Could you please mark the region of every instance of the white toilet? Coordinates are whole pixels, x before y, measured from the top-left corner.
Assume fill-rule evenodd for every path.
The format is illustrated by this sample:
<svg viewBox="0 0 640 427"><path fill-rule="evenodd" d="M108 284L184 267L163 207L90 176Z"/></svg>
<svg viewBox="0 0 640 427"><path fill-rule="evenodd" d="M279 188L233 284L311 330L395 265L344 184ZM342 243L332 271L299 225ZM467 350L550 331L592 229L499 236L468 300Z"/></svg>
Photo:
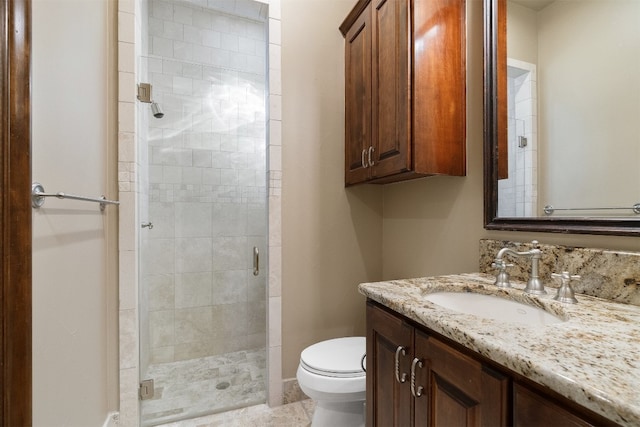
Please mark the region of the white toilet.
<svg viewBox="0 0 640 427"><path fill-rule="evenodd" d="M308 347L301 353L300 362L297 372L297 380L302 391L317 403L312 421L312 427L363 427L365 423L365 416L364 405L366 398L366 375L363 369L366 346L366 337L346 337L319 342Z"/></svg>

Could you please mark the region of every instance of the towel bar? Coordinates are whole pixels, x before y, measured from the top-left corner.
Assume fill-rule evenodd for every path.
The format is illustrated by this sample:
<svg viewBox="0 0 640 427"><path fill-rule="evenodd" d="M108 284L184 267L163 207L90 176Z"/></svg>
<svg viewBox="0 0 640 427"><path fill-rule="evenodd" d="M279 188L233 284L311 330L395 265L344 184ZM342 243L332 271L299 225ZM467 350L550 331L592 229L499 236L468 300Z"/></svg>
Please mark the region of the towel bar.
<svg viewBox="0 0 640 427"><path fill-rule="evenodd" d="M75 195L62 192L54 193L46 193L42 185L36 181L32 185L31 197L32 201L32 207L37 209L43 205L46 197L55 197L61 199L68 199L92 202L100 203L100 210L103 212L107 204L119 205L120 201L109 200L102 196L99 198L95 198Z"/></svg>

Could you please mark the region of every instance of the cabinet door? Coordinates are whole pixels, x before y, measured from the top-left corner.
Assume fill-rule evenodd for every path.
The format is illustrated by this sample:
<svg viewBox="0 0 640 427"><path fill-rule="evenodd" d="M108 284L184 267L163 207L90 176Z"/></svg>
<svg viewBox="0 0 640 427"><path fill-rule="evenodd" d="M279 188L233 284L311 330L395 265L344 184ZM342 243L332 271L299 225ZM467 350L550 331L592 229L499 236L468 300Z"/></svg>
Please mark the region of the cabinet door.
<svg viewBox="0 0 640 427"><path fill-rule="evenodd" d="M372 47L371 38L371 8L369 5L361 14L345 36L345 68L346 72L345 93L345 184L350 185L366 181L369 177L368 158L368 151L371 144L371 51Z"/></svg>
<svg viewBox="0 0 640 427"><path fill-rule="evenodd" d="M507 426L507 404L509 379L503 375L485 368L480 362L458 351L446 344L417 330L415 336L416 357L422 361L423 368L416 367L416 388L422 386L422 396L415 399L415 426Z"/></svg>
<svg viewBox="0 0 640 427"><path fill-rule="evenodd" d="M466 172L466 155L465 150L466 136L466 49L465 0L413 0L413 81L412 100L413 114L413 125L412 129L414 153L413 166L417 173L456 175L463 176Z"/></svg>
<svg viewBox="0 0 640 427"><path fill-rule="evenodd" d="M390 427L395 426L410 426L413 413L413 408L409 385L410 380L409 376L411 356L413 345L412 339L413 329L399 318L388 313L368 302L367 309L367 389L366 421L368 426ZM405 382L400 383L396 379L395 362L398 353L398 377ZM399 346L404 348L404 355L398 351Z"/></svg>
<svg viewBox="0 0 640 427"><path fill-rule="evenodd" d="M374 0L372 23L373 32L372 49L373 113L372 178L380 178L411 169L410 110L409 100L410 82L409 68L410 64L409 9L409 1L385 0Z"/></svg>

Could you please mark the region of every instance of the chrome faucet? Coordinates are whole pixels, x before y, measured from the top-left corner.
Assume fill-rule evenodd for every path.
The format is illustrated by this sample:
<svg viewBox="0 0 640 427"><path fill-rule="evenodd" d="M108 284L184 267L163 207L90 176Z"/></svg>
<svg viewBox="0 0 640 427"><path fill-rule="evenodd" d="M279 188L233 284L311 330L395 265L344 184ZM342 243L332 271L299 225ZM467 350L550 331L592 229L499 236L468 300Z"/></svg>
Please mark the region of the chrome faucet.
<svg viewBox="0 0 640 427"><path fill-rule="evenodd" d="M507 288L511 286L509 279L509 275L506 271L506 267L513 266L505 263L504 256L508 254L519 257L527 257L531 259L531 274L524 291L531 294L541 295L546 293L544 286L539 277L539 261L541 257L541 251L538 246L538 241L532 240L532 249L528 251L518 252L506 247L502 248L498 253L491 266L498 270L494 284L499 287Z"/></svg>

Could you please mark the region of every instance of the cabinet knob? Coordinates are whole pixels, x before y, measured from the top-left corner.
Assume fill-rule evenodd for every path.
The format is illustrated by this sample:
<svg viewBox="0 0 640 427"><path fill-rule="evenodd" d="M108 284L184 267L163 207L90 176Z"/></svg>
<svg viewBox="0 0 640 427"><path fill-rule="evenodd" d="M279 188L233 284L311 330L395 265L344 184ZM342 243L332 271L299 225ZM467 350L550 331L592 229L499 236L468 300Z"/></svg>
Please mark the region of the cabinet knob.
<svg viewBox="0 0 640 427"><path fill-rule="evenodd" d="M415 382L416 372L416 367L421 368L423 367L423 363L419 358L414 358L411 367L411 383L410 383L412 395L416 398L421 397L424 389L421 385L416 388Z"/></svg>
<svg viewBox="0 0 640 427"><path fill-rule="evenodd" d="M402 346L398 346L395 353L395 373L396 381L399 383L405 383L407 378L407 373L403 373L400 375L399 363L399 359L400 355L405 356L406 356L406 348Z"/></svg>

